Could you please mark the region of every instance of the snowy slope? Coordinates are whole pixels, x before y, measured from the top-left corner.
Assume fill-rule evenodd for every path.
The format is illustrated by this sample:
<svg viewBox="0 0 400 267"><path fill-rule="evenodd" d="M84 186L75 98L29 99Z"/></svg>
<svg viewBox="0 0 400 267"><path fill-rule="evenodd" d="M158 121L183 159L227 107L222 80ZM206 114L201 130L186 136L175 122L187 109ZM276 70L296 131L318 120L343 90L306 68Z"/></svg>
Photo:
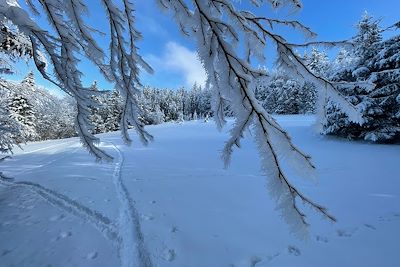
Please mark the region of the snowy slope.
<svg viewBox="0 0 400 267"><path fill-rule="evenodd" d="M123 146L118 133L101 134L104 148L115 156L115 162L98 164L81 148L77 139L71 139L31 143L0 165L5 174L15 177L14 181L0 181L0 266L162 266L389 266L399 266L400 208L400 147L396 145L379 145L341 140L320 136L313 131L313 117L301 116L283 116L277 118L291 134L296 144L312 156L319 169L319 184L307 183L291 174L290 176L303 192L327 207L338 218L338 223L331 224L308 210L311 226L308 240L299 240L290 233L274 208L274 202L269 198L264 179L260 174L257 153L249 135L241 150L236 151L229 169L223 170L219 152L228 134L217 132L213 123L187 122L180 124L164 124L147 128L157 139L150 146L144 147L137 143L130 147Z"/></svg>

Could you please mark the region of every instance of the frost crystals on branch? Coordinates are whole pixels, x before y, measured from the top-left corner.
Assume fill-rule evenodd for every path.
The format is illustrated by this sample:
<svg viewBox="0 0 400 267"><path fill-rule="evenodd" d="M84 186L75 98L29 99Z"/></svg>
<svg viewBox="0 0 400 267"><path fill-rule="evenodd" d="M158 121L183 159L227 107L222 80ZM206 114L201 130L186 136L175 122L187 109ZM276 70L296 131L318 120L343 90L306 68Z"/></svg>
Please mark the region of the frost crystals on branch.
<svg viewBox="0 0 400 267"><path fill-rule="evenodd" d="M214 91L213 107L214 117L218 126L224 126L225 120L223 111L228 106L236 118L229 140L225 144L222 155L225 165L229 164L234 147L240 147L240 141L246 130L251 127L260 153L262 168L268 179L269 188L273 197L277 200L278 206L284 218L289 224L294 233L303 233L307 227L306 215L300 208L298 201L311 207L331 221L335 221L334 217L328 213L326 209L305 196L289 181L283 169L283 161L287 160L293 164L289 165L304 176L309 177L313 174L315 167L312 163L310 157L299 150L292 142L289 136L265 110L256 99L254 94L256 81L267 74L262 71L253 68L250 61L253 56L263 61L266 44L271 41L276 44L278 55L278 65L293 74L300 76L318 83L319 87L325 89L329 97L339 100L346 107L349 117L356 121L360 122L359 114L355 107L348 103L336 88L336 85L325 79L312 73L303 61L293 50L296 45L287 43L284 38L274 33L274 24L286 25L302 31L307 35L311 37L315 35L310 29L298 22L288 21L280 21L262 17L258 17L247 11L238 11L231 1L223 0L208 0L176 1L158 0L161 7L172 12L183 33L195 37L199 48L199 56L208 74L208 84ZM300 1L270 0L273 7L291 4L297 8L301 6ZM238 53L238 46L243 44L245 48L245 57L241 58ZM250 1L257 6L265 1Z"/></svg>
<svg viewBox="0 0 400 267"><path fill-rule="evenodd" d="M293 50L299 45L289 43L273 30L276 25L291 27L300 31L310 38L315 35L309 28L296 21L283 21L254 15L250 12L236 9L232 1L224 0L156 0L162 8L172 11L183 34L197 38L199 56L208 74L208 84L213 91L213 101L214 117L219 128L225 124L224 114L228 107L236 119L236 123L225 146L223 156L225 164L229 163L234 146L240 146L240 141L246 128L253 127L262 160L262 166L270 181L271 188L285 217L295 230L302 229L307 225L306 217L298 205L298 200L314 208L330 220L335 220L326 210L306 197L296 189L284 174L282 163L284 159L291 160L293 167L308 178L315 168L308 156L295 147L288 135L255 99L254 88L256 80L266 75L263 71L253 68L250 61L253 57L264 61L264 50L268 41L276 45L278 54L278 65L290 73L310 80L316 84L320 98L328 97L342 105L350 120L361 123L362 119L356 107L347 102L335 86L356 86L350 83L337 85L311 72L303 61ZM95 95L100 93L84 87L81 82L81 73L78 67L80 55L84 55L96 65L105 78L115 83L124 102L121 117L121 125L124 141L131 142L127 130L131 125L137 131L142 141L146 143L153 138L144 129L139 117L138 95L140 86L139 73L140 68L152 73L152 70L137 53L136 42L142 37L135 27L134 8L129 0L101 0L109 23L110 54L105 54L93 38L93 34L98 32L85 23L83 18L88 11L84 0L25 0L35 15L45 14L52 27L51 33L42 28L13 0L0 0L0 22L8 20L30 39L32 47L32 56L38 69L45 78L57 85L76 100L77 109L76 124L78 132L84 145L99 159L112 159L109 155L95 145L100 140L92 134L91 113L90 106L96 106L93 100ZM275 8L287 5L300 9L301 5L300 0L250 0L251 4L258 7L265 3ZM54 75L50 76L45 69L47 65L52 66ZM241 58L238 53L239 47L245 49L245 55ZM316 41L299 46L316 45ZM44 59L41 51L47 56L48 65ZM322 45L334 45L328 42Z"/></svg>
<svg viewBox="0 0 400 267"><path fill-rule="evenodd" d="M131 141L127 132L128 126L133 126L145 144L153 137L146 132L138 119L139 115L137 101L139 84L139 66L149 72L153 71L138 54L135 44L141 36L134 27L133 5L127 0L123 0L121 4L110 0L102 0L110 25L110 55L106 55L94 39L92 35L99 32L88 25L84 21L84 16L89 12L84 0L41 0L35 1L27 0L27 4L36 15L45 14L52 28L54 34L42 28L14 1L0 0L0 20L3 22L7 20L17 27L21 33L26 35L30 40L32 47L32 56L37 68L45 78L61 88L76 100L77 113L75 121L76 129L84 146L98 159L112 160L111 156L96 146L100 140L92 134L93 126L90 119L91 113L90 106L96 106L92 95L101 94L83 86L81 82L82 74L78 67L80 55L84 55L96 65L105 78L116 83L117 87L124 101L123 114L121 118L121 123L124 140L129 143ZM49 64L53 69L54 77L46 72L46 63L41 52L48 58ZM109 57L109 63L104 59Z"/></svg>

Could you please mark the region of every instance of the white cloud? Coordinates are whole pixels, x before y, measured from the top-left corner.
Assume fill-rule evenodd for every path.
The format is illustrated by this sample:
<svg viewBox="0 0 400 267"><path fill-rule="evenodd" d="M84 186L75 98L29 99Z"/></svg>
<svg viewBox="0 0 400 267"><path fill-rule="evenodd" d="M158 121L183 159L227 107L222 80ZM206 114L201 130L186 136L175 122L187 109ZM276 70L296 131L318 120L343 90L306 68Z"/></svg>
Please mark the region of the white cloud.
<svg viewBox="0 0 400 267"><path fill-rule="evenodd" d="M201 63L198 58L196 51L191 51L186 47L179 44L175 42L169 42L165 45L165 49L161 56L149 55L147 59L157 73L157 70L168 71L177 73L182 74L187 87L191 87L195 83L200 85L204 85L206 80L206 74L204 69Z"/></svg>

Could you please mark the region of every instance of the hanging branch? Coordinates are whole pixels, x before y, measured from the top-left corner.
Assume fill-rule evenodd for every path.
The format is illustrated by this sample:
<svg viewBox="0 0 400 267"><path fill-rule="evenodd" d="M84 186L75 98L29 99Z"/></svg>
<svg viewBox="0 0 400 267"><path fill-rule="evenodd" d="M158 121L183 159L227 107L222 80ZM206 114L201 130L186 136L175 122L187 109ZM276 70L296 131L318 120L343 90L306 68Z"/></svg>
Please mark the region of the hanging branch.
<svg viewBox="0 0 400 267"><path fill-rule="evenodd" d="M282 165L283 160L290 160L294 169L306 176L311 175L315 167L311 161L310 156L306 155L295 146L288 135L257 101L254 94L254 84L260 77L267 75L262 71L253 68L250 63L250 59L254 56L262 58L268 38L277 44L280 64L285 65L286 69L292 69L304 76L308 74L308 78L332 85L332 94L341 95L331 82L312 73L295 53L292 48L296 45L287 44L285 40L264 27L260 21L266 22L273 31L273 24L280 24L293 27L301 30L311 36L315 35L310 29L297 22L291 21L286 22L262 17L257 17L246 11L237 11L230 1L222 0L210 0L206 1L192 0L193 11L182 1L175 1L159 0L161 6L174 12L174 16L179 25L186 25L182 31L195 37L198 43L199 51L199 56L208 74L208 83L214 91L213 107L217 125L222 126L225 121L223 111L227 102L235 117L236 121L230 132L230 136L222 152L222 157L226 166L229 164L234 147L240 147L240 141L246 130L252 127L262 163L262 168L268 179L271 193L276 199L283 216L295 232L303 232L307 226L306 215L301 211L296 199L309 206L329 220L335 221L334 217L328 213L326 209L301 193L289 180L285 174ZM241 59L235 49L242 39L251 45L245 45L245 59ZM343 98L343 104L354 107Z"/></svg>
<svg viewBox="0 0 400 267"><path fill-rule="evenodd" d="M84 0L39 0L35 2L28 0L28 5L35 15L44 13L55 33L50 33L40 28L20 6L7 3L0 3L0 15L9 20L30 39L32 46L32 54L35 65L43 77L59 87L76 100L77 112L75 121L76 129L84 146L99 160L112 160L111 156L98 147L99 139L92 134L92 127L90 117L90 107L95 106L93 95L102 93L85 87L81 83L82 74L78 68L79 58L83 55L94 63L106 79L115 83L124 100L121 122L121 128L124 139L127 143L131 142L128 132L128 128L133 127L146 145L152 138L144 129L138 118L139 112L137 98L140 93L139 67L151 73L153 71L138 54L135 44L140 38L140 33L135 30L132 4L127 0L121 0L122 10L118 7L118 3L110 0L102 0L110 25L110 52L108 57L93 38L93 33L105 35L85 24L83 16L89 12ZM52 67L54 76L47 73L46 68L48 64ZM45 53L50 63L46 64L41 52ZM104 62L109 56L109 63ZM124 27L126 21L129 28Z"/></svg>

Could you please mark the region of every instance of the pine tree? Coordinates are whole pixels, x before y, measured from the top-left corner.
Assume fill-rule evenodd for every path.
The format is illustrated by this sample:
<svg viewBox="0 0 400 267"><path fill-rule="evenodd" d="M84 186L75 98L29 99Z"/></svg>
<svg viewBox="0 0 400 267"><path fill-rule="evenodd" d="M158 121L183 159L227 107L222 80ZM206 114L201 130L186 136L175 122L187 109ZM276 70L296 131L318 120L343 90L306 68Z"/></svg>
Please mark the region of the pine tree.
<svg viewBox="0 0 400 267"><path fill-rule="evenodd" d="M115 131L120 129L119 123L121 118L122 108L121 98L118 92L116 90L107 96L107 98L105 107L106 109L106 117L104 121L106 131Z"/></svg>
<svg viewBox="0 0 400 267"><path fill-rule="evenodd" d="M198 112L197 110L198 116L200 113L202 117L209 116L209 117L214 115L213 114L211 103L212 96L211 91L209 88L205 88L199 87L200 91L199 97L198 102L199 100Z"/></svg>
<svg viewBox="0 0 400 267"><path fill-rule="evenodd" d="M300 81L289 78L289 76L283 72L279 71L274 71L268 79L264 79L258 83L255 89L255 94L257 98L268 112L272 114L302 114L313 113L315 109L316 91L314 84L308 82L302 83Z"/></svg>
<svg viewBox="0 0 400 267"><path fill-rule="evenodd" d="M33 89L34 91L37 86L35 80L34 74L31 70L27 75L21 82L21 86L22 86Z"/></svg>
<svg viewBox="0 0 400 267"><path fill-rule="evenodd" d="M316 75L325 77L327 73L330 66L329 58L328 57L326 53L324 52L319 51L317 48L313 47L310 53L306 53L304 57L306 63L308 68Z"/></svg>
<svg viewBox="0 0 400 267"><path fill-rule="evenodd" d="M366 13L358 24L358 33L355 38L355 48L351 53L350 58L356 58L352 61L354 65L337 71L331 76L338 81L352 82L353 81L369 81L375 83L375 88L367 89L362 87L350 88L343 88L342 93L346 95L349 101L360 108L365 122L361 125L352 123L334 102L330 102L326 108L327 114L327 121L324 127L324 133L342 136L352 139L363 139L375 142L395 142L400 140L400 131L399 104L398 97L400 93L400 77L399 73L400 61L400 36L396 36L385 41L382 41L381 31L378 21L375 21Z"/></svg>
<svg viewBox="0 0 400 267"><path fill-rule="evenodd" d="M21 126L11 115L8 107L10 98L10 91L5 90L3 81L1 81L0 88L0 153L11 153L12 149L17 143L16 137L23 138ZM24 138L22 141L20 142L25 142Z"/></svg>
<svg viewBox="0 0 400 267"><path fill-rule="evenodd" d="M382 30L379 24L379 20L375 20L366 11L357 25L358 33L354 39L355 47L354 54L358 57L360 66L365 66L370 59L375 56L375 54L379 47L379 44L382 40Z"/></svg>
<svg viewBox="0 0 400 267"><path fill-rule="evenodd" d="M367 120L361 135L364 139L376 142L391 142L400 141L400 54L400 36L396 36L386 41L382 42L379 49L379 53L375 54L372 58L369 67L371 71L368 78L377 85L372 91L368 92L367 96L361 104L364 108L363 113Z"/></svg>
<svg viewBox="0 0 400 267"><path fill-rule="evenodd" d="M8 108L10 112L10 116L14 119L21 125L24 132L23 136L27 138L15 138L19 142L23 142L23 140L34 140L37 136L35 129L35 116L32 105L29 103L25 97L19 95L15 95L10 101Z"/></svg>
<svg viewBox="0 0 400 267"><path fill-rule="evenodd" d="M102 102L99 95L92 94L91 98L93 103L89 106L91 113L90 117L91 123L91 132L94 134L102 133L105 132L104 121L103 116L101 116L101 111L103 108ZM95 92L99 91L97 87L97 81L93 81L89 88L90 90Z"/></svg>

